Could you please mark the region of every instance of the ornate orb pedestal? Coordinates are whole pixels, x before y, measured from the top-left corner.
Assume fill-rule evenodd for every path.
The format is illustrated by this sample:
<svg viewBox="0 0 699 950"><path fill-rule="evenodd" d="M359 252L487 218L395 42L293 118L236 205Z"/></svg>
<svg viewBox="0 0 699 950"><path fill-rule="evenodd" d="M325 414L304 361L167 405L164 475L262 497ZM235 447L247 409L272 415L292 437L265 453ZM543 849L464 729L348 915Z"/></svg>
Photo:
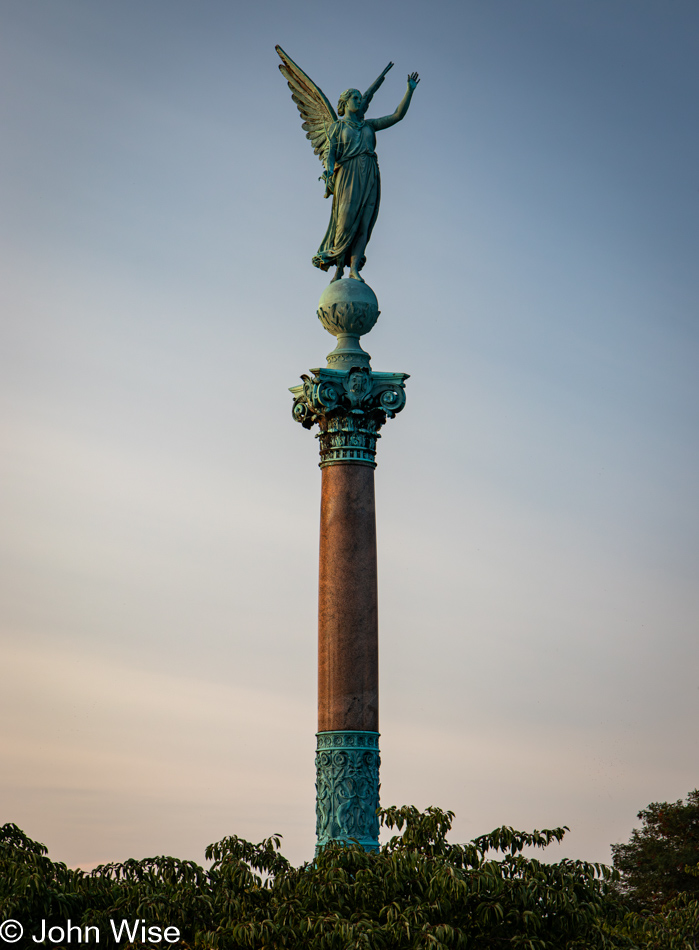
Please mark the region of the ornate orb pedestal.
<svg viewBox="0 0 699 950"><path fill-rule="evenodd" d="M357 841L367 850L378 850L379 759L378 680L378 605L374 475L378 430L405 407L405 373L374 372L358 339L375 325L380 313L375 294L367 284L349 278L331 283L321 296L318 315L324 327L337 338L337 346L328 356L327 367L314 369L301 377L303 384L293 387L293 417L308 430L317 424L322 475L319 575L317 779L316 783L317 849L332 841Z"/></svg>
<svg viewBox="0 0 699 950"><path fill-rule="evenodd" d="M325 330L337 337L337 346L327 357L327 367L338 369L348 369L353 366L369 368L370 364L370 355L364 351L359 343L360 336L366 334L375 326L380 313L376 296L368 284L352 279L341 279L328 285L319 300L318 317Z"/></svg>

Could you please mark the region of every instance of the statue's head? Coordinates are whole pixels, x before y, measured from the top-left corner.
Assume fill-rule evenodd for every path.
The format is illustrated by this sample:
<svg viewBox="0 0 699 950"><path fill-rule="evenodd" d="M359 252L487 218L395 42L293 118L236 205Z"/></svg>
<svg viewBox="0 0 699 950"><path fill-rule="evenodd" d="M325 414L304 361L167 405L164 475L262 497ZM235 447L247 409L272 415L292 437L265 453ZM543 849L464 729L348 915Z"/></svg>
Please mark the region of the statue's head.
<svg viewBox="0 0 699 950"><path fill-rule="evenodd" d="M361 113L363 95L357 89L349 88L342 93L339 99L338 104L337 111L340 116L344 115L346 111L352 113Z"/></svg>

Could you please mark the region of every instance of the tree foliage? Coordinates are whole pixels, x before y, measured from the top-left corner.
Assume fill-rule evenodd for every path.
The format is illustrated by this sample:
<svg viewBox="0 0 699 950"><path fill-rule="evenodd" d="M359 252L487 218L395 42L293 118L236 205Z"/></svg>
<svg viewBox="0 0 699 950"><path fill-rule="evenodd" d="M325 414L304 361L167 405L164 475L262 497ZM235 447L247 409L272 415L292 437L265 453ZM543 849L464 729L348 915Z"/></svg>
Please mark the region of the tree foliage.
<svg viewBox="0 0 699 950"><path fill-rule="evenodd" d="M144 920L148 925L177 926L183 935L179 947L231 950L271 950L302 947L311 950L447 950L602 950L633 945L627 933L611 931L620 910L609 888L615 873L608 868L579 861L545 862L523 855L523 848L541 848L562 838L566 828L524 833L505 826L462 845L446 841L454 814L432 807L423 812L409 806L381 810L381 823L395 834L375 855L356 847L329 846L313 861L295 869L280 852L280 839L275 836L255 845L233 835L205 849L209 867L165 857L105 865L87 874L50 861L44 846L32 841L12 824L0 829L0 919L13 918L23 923L28 934L44 918L49 926L66 922L100 927L100 946L110 946L109 919Z"/></svg>
<svg viewBox="0 0 699 950"><path fill-rule="evenodd" d="M699 898L699 878L691 871L699 862L699 788L688 794L686 801L652 803L637 814L643 827L633 830L629 843L612 845L613 863L621 875L620 892L630 908L637 912L658 912L668 901L676 899L681 894L687 894L690 900Z"/></svg>
<svg viewBox="0 0 699 950"><path fill-rule="evenodd" d="M629 913L623 924L616 929L617 935L626 937L638 950L699 950L699 901L684 893L667 902L658 912L650 914Z"/></svg>

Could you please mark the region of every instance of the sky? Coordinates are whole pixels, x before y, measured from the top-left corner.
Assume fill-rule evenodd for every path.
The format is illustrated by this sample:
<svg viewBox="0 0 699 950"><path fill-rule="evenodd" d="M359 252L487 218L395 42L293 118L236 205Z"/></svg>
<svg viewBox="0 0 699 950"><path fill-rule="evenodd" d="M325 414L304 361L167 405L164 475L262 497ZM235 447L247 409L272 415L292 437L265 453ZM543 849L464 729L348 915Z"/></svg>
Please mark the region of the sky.
<svg viewBox="0 0 699 950"><path fill-rule="evenodd" d="M699 784L698 386L699 134L696 121L699 8L693 0L361 0L345 6L295 0L0 0L0 259L2 446L0 569L0 822L13 821L71 867L162 853L202 861L206 845L232 833L255 841L281 832L284 852L297 864L313 856L319 488L317 439L292 420L290 388L335 345L314 315L328 276L311 265L330 214L314 157L277 64L278 42L334 102L347 86L365 88L394 61L369 115L392 113L413 69L422 77L404 122L378 135L383 201L363 274L379 298L382 318L363 342L377 370L409 373L407 408L382 430L376 474L379 550L382 803L442 806L456 813L451 840L464 841L505 823L524 830L567 825L571 831L546 857L610 861L610 844L626 840L648 802L680 799Z"/></svg>

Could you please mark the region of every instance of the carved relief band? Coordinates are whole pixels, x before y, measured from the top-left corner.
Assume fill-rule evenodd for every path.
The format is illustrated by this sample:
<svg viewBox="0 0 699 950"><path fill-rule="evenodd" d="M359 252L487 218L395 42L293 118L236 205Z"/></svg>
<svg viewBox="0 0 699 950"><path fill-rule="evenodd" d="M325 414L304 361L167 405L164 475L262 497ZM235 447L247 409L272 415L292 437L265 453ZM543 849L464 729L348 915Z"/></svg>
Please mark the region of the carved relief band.
<svg viewBox="0 0 699 950"><path fill-rule="evenodd" d="M378 851L379 824L376 812L379 806L379 732L342 730L317 733L316 774L316 818L317 850L331 841L358 841L366 850Z"/></svg>

